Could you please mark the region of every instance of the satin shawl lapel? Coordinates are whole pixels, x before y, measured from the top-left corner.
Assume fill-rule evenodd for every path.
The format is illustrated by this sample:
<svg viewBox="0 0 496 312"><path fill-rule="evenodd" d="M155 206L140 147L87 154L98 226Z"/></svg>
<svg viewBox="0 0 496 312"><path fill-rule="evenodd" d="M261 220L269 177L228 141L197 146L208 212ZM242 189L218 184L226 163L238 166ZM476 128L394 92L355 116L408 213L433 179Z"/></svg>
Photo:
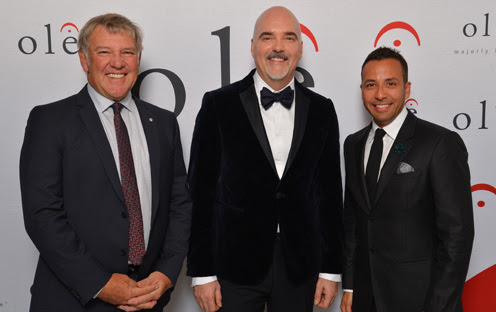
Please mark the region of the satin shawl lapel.
<svg viewBox="0 0 496 312"><path fill-rule="evenodd" d="M309 107L310 103L310 99L304 95L302 91L300 86L295 82L295 117L293 134L291 147L286 164L283 176L283 179L289 169L296 155L304 135L306 126Z"/></svg>
<svg viewBox="0 0 496 312"><path fill-rule="evenodd" d="M152 201L152 225L158 208L159 192L160 156L160 143L158 131L156 124L158 118L150 112L142 101L135 97L133 97L137 107L143 127L147 142L149 154L151 175Z"/></svg>
<svg viewBox="0 0 496 312"><path fill-rule="evenodd" d="M277 171L273 157L268 139L266 133L261 115L257 96L255 90L253 81L250 86L245 90L240 93L240 98L243 106L247 114L249 120L253 129L264 152L272 168L277 176Z"/></svg>
<svg viewBox="0 0 496 312"><path fill-rule="evenodd" d="M416 118L413 114L409 113L403 124L394 143L389 152L385 163L381 171L379 181L378 179L377 191L375 199L375 203L380 198L386 187L391 177L397 170L398 166L408 153L413 145L414 141L413 139L416 122ZM396 154L395 150L395 146L401 145L400 144L404 146L406 150L400 154Z"/></svg>
<svg viewBox="0 0 496 312"><path fill-rule="evenodd" d="M76 105L81 107L79 114L96 148L96 150L99 155L106 172L116 193L123 204L125 206L125 201L114 157L104 129L97 111L94 104L91 99L87 90L87 86L85 86L78 95Z"/></svg>
<svg viewBox="0 0 496 312"><path fill-rule="evenodd" d="M369 200L368 192L365 179L364 156L366 142L372 125L370 124L364 131L359 141L358 145L355 151L356 155L355 157L356 161L355 168L359 168L357 173L358 177L358 183L359 183L362 197L361 197L364 204L359 205L364 211L368 213L371 207Z"/></svg>

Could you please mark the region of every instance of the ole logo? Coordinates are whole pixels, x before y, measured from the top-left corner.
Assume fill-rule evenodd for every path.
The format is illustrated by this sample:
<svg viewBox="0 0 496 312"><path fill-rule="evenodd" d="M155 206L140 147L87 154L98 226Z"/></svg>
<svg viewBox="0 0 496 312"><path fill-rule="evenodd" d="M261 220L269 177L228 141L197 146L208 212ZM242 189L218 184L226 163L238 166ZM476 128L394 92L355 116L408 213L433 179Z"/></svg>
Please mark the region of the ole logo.
<svg viewBox="0 0 496 312"><path fill-rule="evenodd" d="M392 30L398 29L402 29L407 31L411 33L416 40L419 47L421 45L420 40L420 38L417 32L412 26L407 23L399 21L395 21L395 22L390 23L385 26L381 29L376 37L374 44L374 47L377 47L377 45L382 36L386 34L388 32ZM395 39L393 43L395 47L399 47L402 43L399 39Z"/></svg>

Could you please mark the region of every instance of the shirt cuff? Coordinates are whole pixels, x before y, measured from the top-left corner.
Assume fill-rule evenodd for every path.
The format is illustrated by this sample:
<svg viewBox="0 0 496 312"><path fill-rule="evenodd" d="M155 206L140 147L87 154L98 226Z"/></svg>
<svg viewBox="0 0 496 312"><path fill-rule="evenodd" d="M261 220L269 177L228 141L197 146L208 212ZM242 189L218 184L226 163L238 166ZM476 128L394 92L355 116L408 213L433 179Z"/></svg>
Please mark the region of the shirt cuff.
<svg viewBox="0 0 496 312"><path fill-rule="evenodd" d="M191 287L194 287L199 285L203 285L217 280L217 276L208 276L204 277L193 277Z"/></svg>
<svg viewBox="0 0 496 312"><path fill-rule="evenodd" d="M341 274L334 274L324 273L320 273L319 276L319 278L322 278L330 281L337 282L341 282Z"/></svg>
<svg viewBox="0 0 496 312"><path fill-rule="evenodd" d="M353 290L351 289L343 289L343 292L349 292L353 293Z"/></svg>

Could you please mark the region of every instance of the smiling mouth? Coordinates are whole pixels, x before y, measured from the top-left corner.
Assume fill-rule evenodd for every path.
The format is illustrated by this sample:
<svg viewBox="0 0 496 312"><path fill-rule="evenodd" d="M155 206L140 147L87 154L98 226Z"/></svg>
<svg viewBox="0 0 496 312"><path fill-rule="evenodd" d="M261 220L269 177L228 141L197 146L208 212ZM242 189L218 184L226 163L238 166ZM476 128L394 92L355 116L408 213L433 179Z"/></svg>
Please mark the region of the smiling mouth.
<svg viewBox="0 0 496 312"><path fill-rule="evenodd" d="M126 75L124 74L108 74L106 76L111 78L115 78L117 79L122 78Z"/></svg>
<svg viewBox="0 0 496 312"><path fill-rule="evenodd" d="M392 104L373 104L373 106L377 108L382 109L386 108Z"/></svg>
<svg viewBox="0 0 496 312"><path fill-rule="evenodd" d="M282 62L288 60L288 56L282 53L270 53L272 54L268 55L267 59L270 61L278 62Z"/></svg>

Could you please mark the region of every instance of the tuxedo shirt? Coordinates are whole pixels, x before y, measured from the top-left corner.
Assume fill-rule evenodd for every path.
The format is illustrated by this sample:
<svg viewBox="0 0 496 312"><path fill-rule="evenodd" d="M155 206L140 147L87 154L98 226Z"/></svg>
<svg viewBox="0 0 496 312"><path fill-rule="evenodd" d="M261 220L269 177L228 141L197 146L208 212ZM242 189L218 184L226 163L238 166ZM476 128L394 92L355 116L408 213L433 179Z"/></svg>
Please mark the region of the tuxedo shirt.
<svg viewBox="0 0 496 312"><path fill-rule="evenodd" d="M280 102L275 102L266 110L261 103L261 92L264 87L274 93L278 93L287 87L291 87L293 94L295 89L294 79L287 85L279 90L275 90L268 85L260 76L256 70L253 76L255 91L258 101L260 111L267 138L269 143L279 179L281 179L285 169L291 147L294 129L295 109L295 103L296 97L293 97L293 102L289 109L285 108ZM192 287L212 282L217 280L217 276L207 276L205 277L193 277L192 282ZM332 281L341 282L341 274L336 274L320 273L319 277ZM277 230L279 233L279 224Z"/></svg>

